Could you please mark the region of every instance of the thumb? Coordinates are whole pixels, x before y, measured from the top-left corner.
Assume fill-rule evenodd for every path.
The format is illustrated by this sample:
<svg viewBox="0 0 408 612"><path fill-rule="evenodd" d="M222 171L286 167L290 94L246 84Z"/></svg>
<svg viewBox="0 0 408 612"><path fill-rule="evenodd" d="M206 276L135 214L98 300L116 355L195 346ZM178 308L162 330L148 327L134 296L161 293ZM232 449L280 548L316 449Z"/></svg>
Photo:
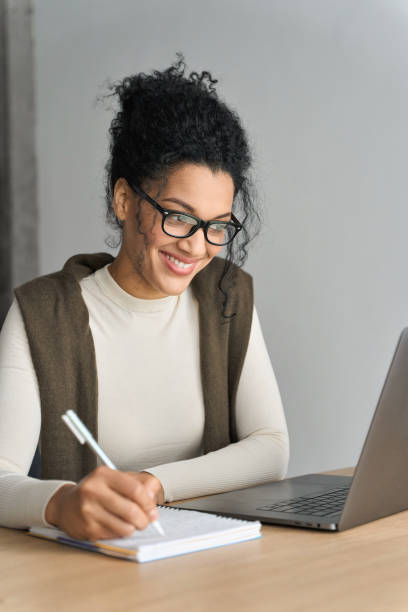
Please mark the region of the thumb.
<svg viewBox="0 0 408 612"><path fill-rule="evenodd" d="M146 487L147 490L146 491L149 496L155 501L156 495L155 491L147 484Z"/></svg>
<svg viewBox="0 0 408 612"><path fill-rule="evenodd" d="M148 472L140 472L143 477L143 483L146 489L146 493L152 498L155 499L157 495L157 493L160 483L157 478Z"/></svg>

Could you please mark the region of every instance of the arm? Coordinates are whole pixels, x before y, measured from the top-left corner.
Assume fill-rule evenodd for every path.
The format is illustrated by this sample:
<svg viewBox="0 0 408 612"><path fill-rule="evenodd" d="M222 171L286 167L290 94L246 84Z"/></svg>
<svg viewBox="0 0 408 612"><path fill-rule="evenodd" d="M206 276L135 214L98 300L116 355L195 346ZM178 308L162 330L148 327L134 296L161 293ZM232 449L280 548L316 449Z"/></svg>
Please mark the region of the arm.
<svg viewBox="0 0 408 612"><path fill-rule="evenodd" d="M214 452L193 459L161 465L146 470L157 477L162 483L166 501L222 492L254 485L283 478L286 473L289 455L289 445L287 428L277 384L264 341L257 314L255 308L248 348L238 388L235 410L239 441Z"/></svg>
<svg viewBox="0 0 408 612"><path fill-rule="evenodd" d="M40 401L37 381L32 363L23 321L17 303L14 301L5 321L0 336L0 522L1 526L24 528L31 525L47 525L44 514L44 509L48 501L57 490L66 483L62 481L41 481L27 476L38 441L41 421Z"/></svg>
<svg viewBox="0 0 408 612"><path fill-rule="evenodd" d="M14 301L0 335L0 526L24 528L34 525L57 525L74 537L94 539L105 537L116 537L132 533L135 527L142 529L157 518L156 499L160 501L161 487L158 480L149 474L129 474L100 467L84 478L78 485L72 482L53 480L41 480L29 478L27 474L38 442L41 424L41 409L37 380L33 366L24 325L18 305Z"/></svg>

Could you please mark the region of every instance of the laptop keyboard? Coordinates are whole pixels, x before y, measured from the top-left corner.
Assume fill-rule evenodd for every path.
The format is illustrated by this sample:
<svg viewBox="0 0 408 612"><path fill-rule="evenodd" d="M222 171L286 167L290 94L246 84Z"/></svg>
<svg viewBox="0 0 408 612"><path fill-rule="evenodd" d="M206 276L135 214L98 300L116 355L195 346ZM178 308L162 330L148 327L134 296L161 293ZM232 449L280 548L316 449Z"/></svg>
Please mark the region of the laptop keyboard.
<svg viewBox="0 0 408 612"><path fill-rule="evenodd" d="M258 507L257 510L261 510L290 513L302 514L306 514L314 516L325 516L341 512L344 506L345 500L349 490L349 486L331 491L312 497L307 497L303 496L284 500L274 504Z"/></svg>

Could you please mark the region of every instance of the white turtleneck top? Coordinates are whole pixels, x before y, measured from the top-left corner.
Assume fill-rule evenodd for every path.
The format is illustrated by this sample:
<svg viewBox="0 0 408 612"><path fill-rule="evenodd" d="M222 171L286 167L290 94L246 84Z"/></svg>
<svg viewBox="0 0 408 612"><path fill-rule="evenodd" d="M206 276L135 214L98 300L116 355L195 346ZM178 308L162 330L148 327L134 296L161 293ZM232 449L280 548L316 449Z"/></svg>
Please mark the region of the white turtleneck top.
<svg viewBox="0 0 408 612"><path fill-rule="evenodd" d="M115 282L107 266L80 281L82 296L89 312L90 325L95 347L98 382L98 439L101 446L119 469L130 471L148 471L161 480L167 501L227 491L282 478L286 473L289 450L287 429L278 388L268 355L255 308L248 348L238 388L235 407L238 441L212 453L202 454L204 411L200 367L198 304L190 288L180 295L156 300L141 300L127 293ZM36 525L47 525L44 514L49 499L64 482L37 480L27 476L39 437L41 422L40 397L23 321L18 305L14 300L0 334L0 525L21 528Z"/></svg>

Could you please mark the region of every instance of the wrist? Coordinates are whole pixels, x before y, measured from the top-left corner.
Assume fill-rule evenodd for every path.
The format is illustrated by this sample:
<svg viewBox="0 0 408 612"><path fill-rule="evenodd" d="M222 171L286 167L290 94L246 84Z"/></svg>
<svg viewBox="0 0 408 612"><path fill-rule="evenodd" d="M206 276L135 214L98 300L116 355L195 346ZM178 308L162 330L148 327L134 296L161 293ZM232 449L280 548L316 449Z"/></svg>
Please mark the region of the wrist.
<svg viewBox="0 0 408 612"><path fill-rule="evenodd" d="M61 501L66 494L70 488L77 486L71 483L67 483L59 488L53 495L50 499L46 507L44 516L46 521L50 524L58 527L60 524L60 513Z"/></svg>

